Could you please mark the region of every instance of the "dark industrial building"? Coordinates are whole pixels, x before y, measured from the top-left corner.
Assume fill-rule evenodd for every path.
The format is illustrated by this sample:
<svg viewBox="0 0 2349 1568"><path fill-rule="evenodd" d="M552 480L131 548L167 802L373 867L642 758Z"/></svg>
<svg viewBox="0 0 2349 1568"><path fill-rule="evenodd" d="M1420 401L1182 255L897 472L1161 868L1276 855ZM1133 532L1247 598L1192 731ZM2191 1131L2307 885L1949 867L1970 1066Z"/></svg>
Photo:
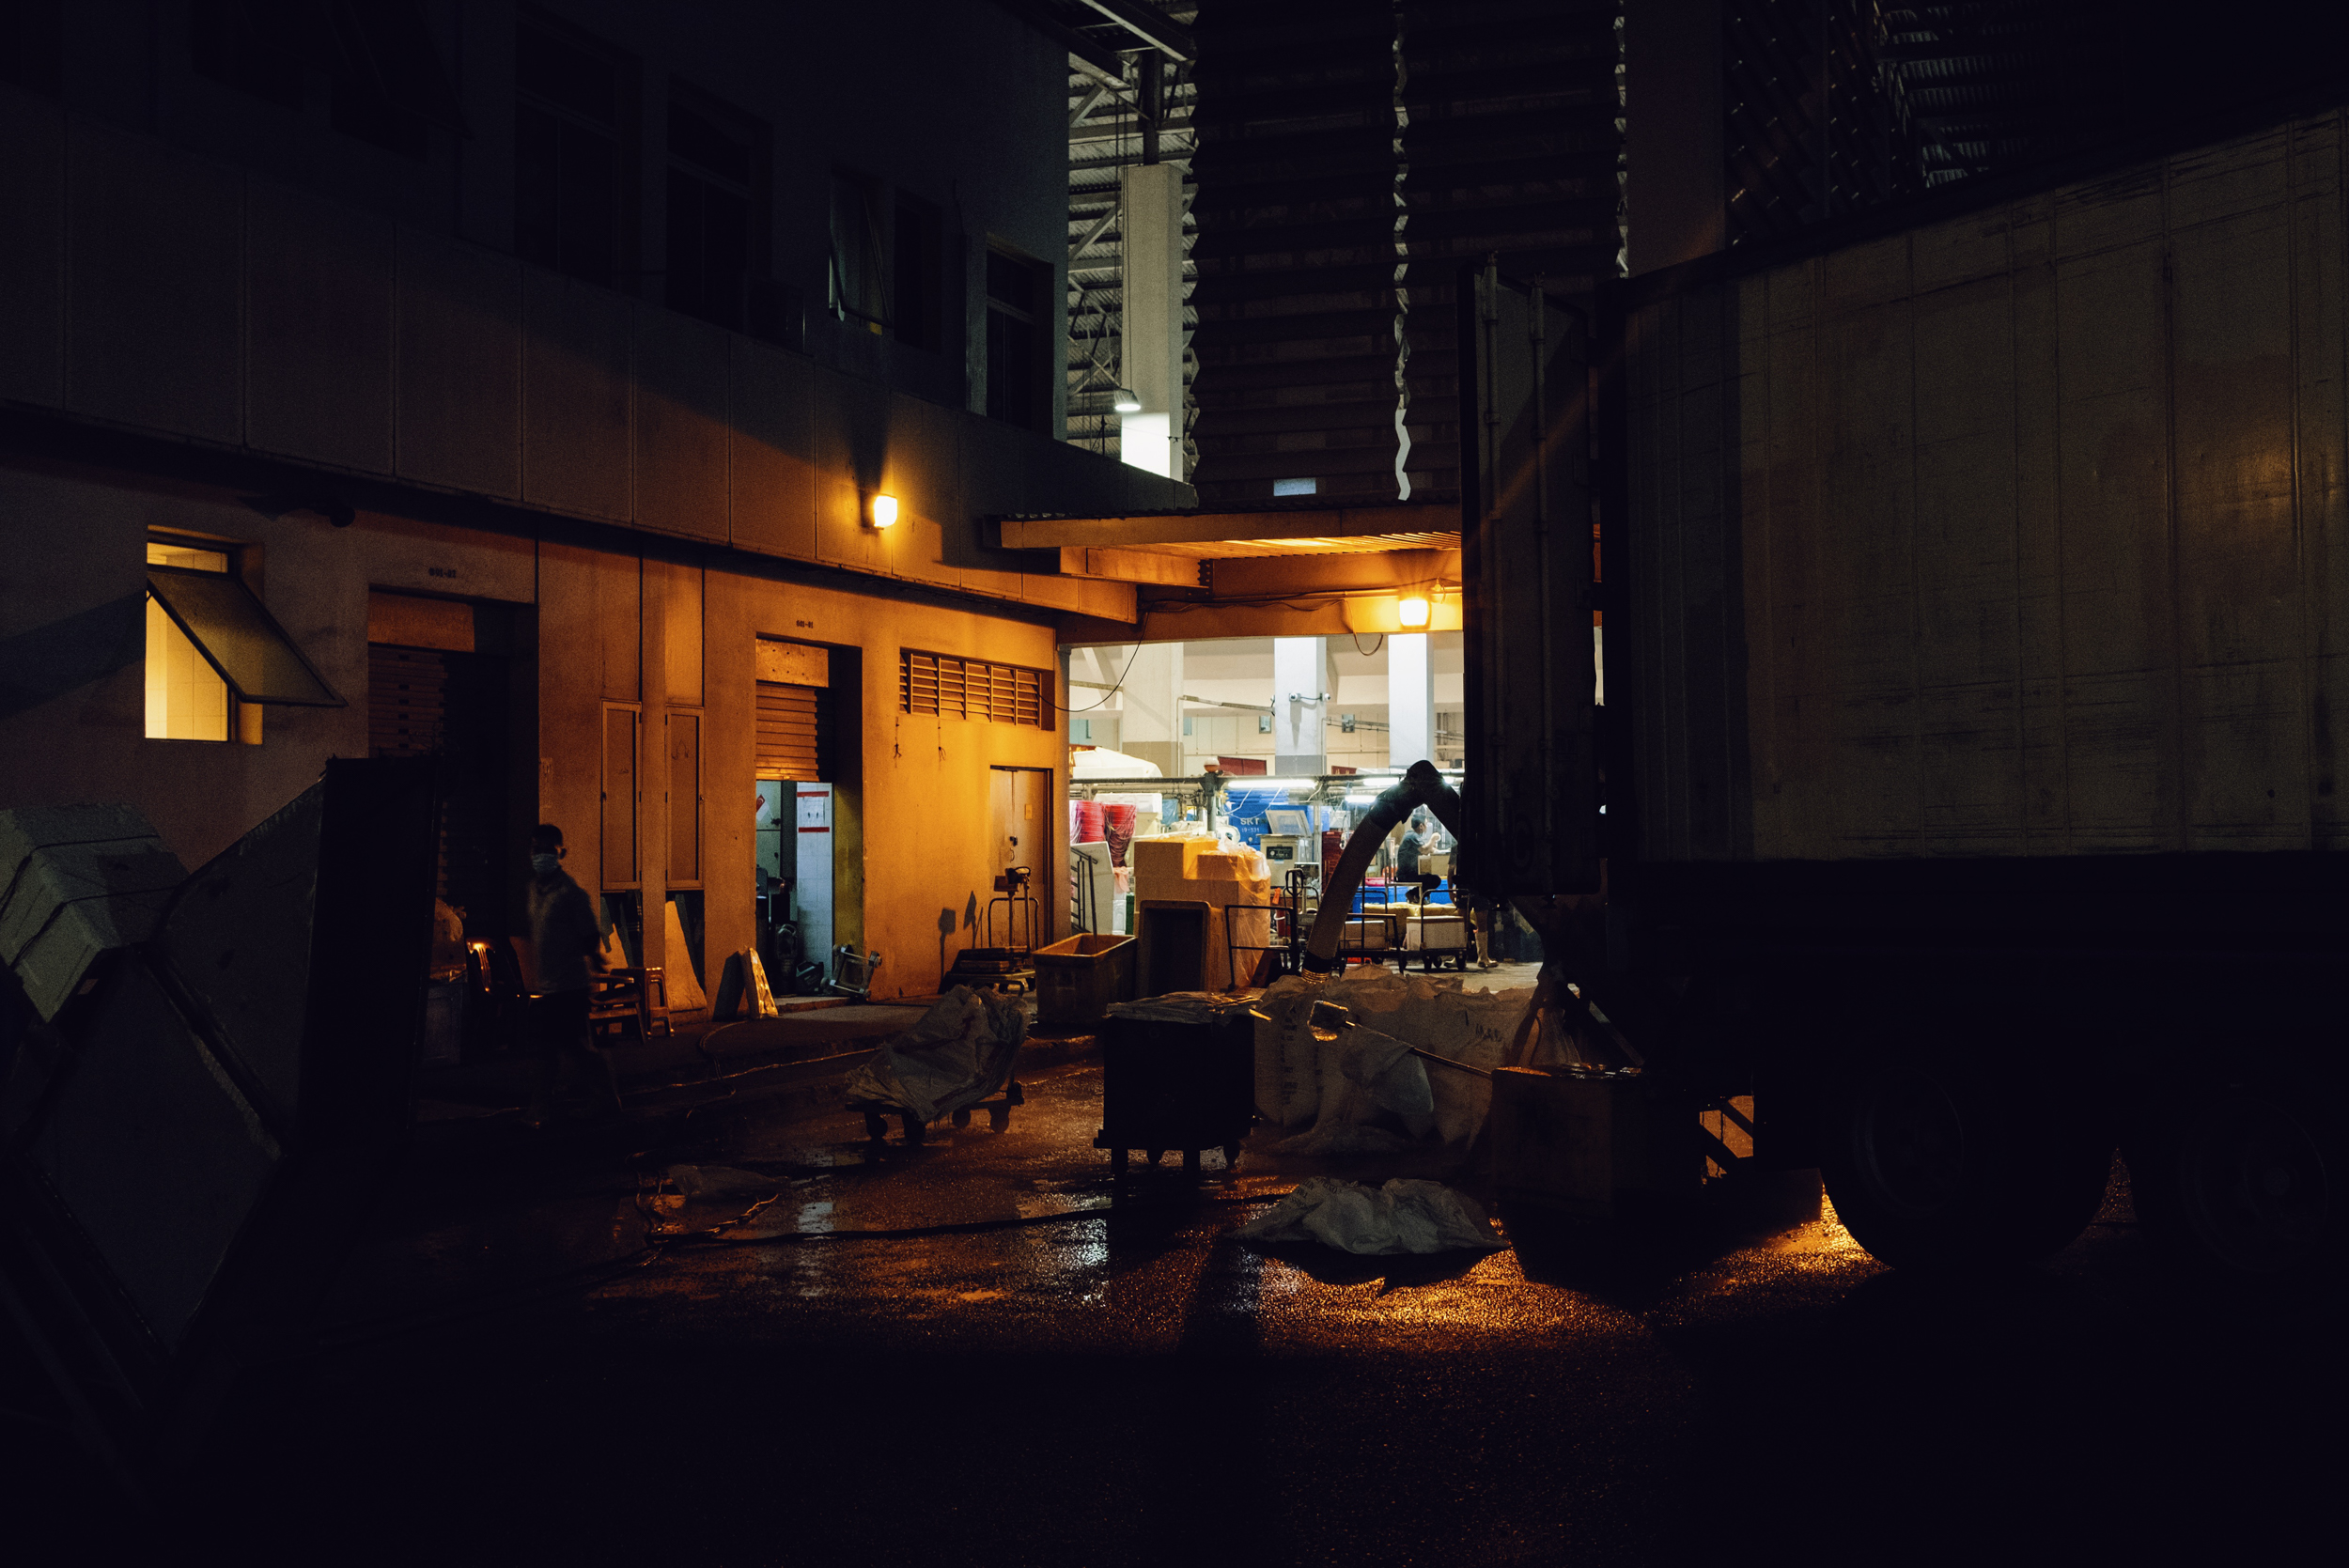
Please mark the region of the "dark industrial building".
<svg viewBox="0 0 2349 1568"><path fill-rule="evenodd" d="M1760 1552L1832 1467L1855 1558L1929 1556L1972 1505L2014 1542L2116 1488L2149 1541L2184 1511L2220 1545L2306 1512L2284 1421L2340 1268L2339 1007L2349 941L2336 721L2349 706L2349 88L2308 8L1859 0L0 0L0 1419L26 1474L144 1542L257 1460L306 1556L445 1479L384 1550L726 1561L962 1550L975 1560L1681 1560L1750 1526ZM2181 1499L2199 1434L2248 1433L2220 1467L2257 1529ZM616 1452L673 1492L613 1519Z"/></svg>

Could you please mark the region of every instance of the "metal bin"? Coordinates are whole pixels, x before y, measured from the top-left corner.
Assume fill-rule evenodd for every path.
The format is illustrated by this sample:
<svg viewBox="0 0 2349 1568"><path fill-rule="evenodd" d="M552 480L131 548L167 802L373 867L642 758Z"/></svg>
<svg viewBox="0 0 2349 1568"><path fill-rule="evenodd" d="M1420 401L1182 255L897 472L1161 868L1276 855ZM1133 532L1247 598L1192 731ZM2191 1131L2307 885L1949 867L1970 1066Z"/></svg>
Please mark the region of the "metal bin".
<svg viewBox="0 0 2349 1568"><path fill-rule="evenodd" d="M1129 1150L1143 1149L1154 1165L1167 1149L1182 1150L1186 1173L1199 1172L1203 1148L1221 1148L1227 1167L1235 1167L1253 1117L1254 1011L1226 1002L1197 1022L1111 1015L1100 1035L1104 1057L1104 1124L1094 1146L1110 1151L1112 1177L1125 1175Z"/></svg>
<svg viewBox="0 0 2349 1568"><path fill-rule="evenodd" d="M1101 1021L1112 1003L1131 1000L1135 994L1137 946L1133 936L1087 932L1036 950L1031 956L1037 979L1038 1022L1045 1025L1084 1025Z"/></svg>

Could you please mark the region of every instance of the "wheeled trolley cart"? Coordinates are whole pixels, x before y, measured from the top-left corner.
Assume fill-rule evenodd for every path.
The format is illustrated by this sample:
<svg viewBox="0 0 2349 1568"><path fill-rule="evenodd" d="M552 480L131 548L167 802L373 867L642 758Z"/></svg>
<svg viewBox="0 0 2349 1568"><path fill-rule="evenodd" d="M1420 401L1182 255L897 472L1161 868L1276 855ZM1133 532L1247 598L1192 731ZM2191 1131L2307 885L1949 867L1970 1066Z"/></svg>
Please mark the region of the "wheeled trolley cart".
<svg viewBox="0 0 2349 1568"><path fill-rule="evenodd" d="M888 1117L900 1117L908 1144L922 1143L928 1125L950 1115L956 1127L968 1126L972 1110L985 1110L995 1131L1008 1127L1012 1110L1025 1101L1015 1073L1027 1022L1019 1001L996 991L957 986L940 999L914 1026L885 1042L867 1062L850 1072L844 1087L848 1109L863 1114L868 1136L877 1142L885 1138Z"/></svg>
<svg viewBox="0 0 2349 1568"><path fill-rule="evenodd" d="M969 1126L973 1111L985 1110L991 1130L1003 1131L1010 1126L1012 1109L1024 1103L1024 1093L1015 1079L1006 1081L1002 1092L994 1096L956 1110L949 1114L952 1125L957 1129ZM888 1115L894 1114L899 1118L908 1145L918 1145L926 1141L927 1125L909 1110L891 1111L874 1108L863 1109L868 1139L877 1143L886 1139Z"/></svg>
<svg viewBox="0 0 2349 1568"><path fill-rule="evenodd" d="M1037 985L1034 955L1040 921L1040 905L1030 890L1030 873L1026 867L1013 866L996 878L998 895L989 902L986 912L983 943L958 953L942 985L989 988L1019 995L1033 994ZM998 931L998 910L1002 911L1003 931Z"/></svg>
<svg viewBox="0 0 2349 1568"><path fill-rule="evenodd" d="M1100 1036L1104 1057L1104 1121L1094 1146L1109 1151L1113 1179L1126 1176L1130 1152L1141 1149L1154 1165L1170 1150L1182 1151L1185 1172L1197 1175L1206 1148L1221 1149L1227 1167L1236 1166L1253 1118L1254 1027L1259 1016L1242 1001L1203 995L1113 1005Z"/></svg>
<svg viewBox="0 0 2349 1568"><path fill-rule="evenodd" d="M1026 995L1034 989L1036 972L1029 956L1016 950L988 947L972 947L958 953L941 983L946 986L960 986L998 990L1016 995Z"/></svg>

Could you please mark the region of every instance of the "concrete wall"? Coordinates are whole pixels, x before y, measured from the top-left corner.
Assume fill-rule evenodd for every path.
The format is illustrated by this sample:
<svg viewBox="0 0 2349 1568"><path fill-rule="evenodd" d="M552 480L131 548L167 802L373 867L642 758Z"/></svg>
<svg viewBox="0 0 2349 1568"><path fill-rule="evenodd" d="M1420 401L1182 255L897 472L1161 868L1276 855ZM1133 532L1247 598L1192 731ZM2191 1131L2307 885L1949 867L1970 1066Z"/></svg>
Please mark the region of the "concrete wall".
<svg viewBox="0 0 2349 1568"><path fill-rule="evenodd" d="M2141 165L1943 223L1674 294L1636 313L1631 342L1633 594L1641 828L1647 854L1666 858L1815 858L2349 847L2334 729L2349 697L2349 499L2344 492L2342 124L2330 116Z"/></svg>
<svg viewBox="0 0 2349 1568"><path fill-rule="evenodd" d="M822 318L831 171L843 165L938 204L967 274L946 303L984 324L978 269L990 238L1058 266L1065 247L1066 57L999 8L564 5L554 8L642 63L641 272L606 289L524 264L512 256L513 8L428 4L471 132L407 161L334 132L319 101L281 110L191 74L184 8L102 3L70 12L60 99L0 94L0 805L122 798L138 803L191 862L210 857L311 782L328 756L366 754L366 599L371 587L525 607L536 714L514 742L531 813L565 826L581 881L601 884L598 800L604 706L642 707L647 773L639 826L648 960L660 963L669 840L656 762L672 707L705 713L707 952L750 943L751 642L762 632L829 644L857 690L841 809L862 849L835 876L840 936L884 951L883 992L921 992L952 949L990 891L989 767L1066 768L1059 730L933 720L910 737L895 713L901 645L1055 670L1051 619L1063 612L1132 621L1131 585L1061 576L1056 553L996 550L982 519L1010 512L1158 510L1190 504L1189 488L969 411L985 400L960 342L930 356ZM267 710L259 746L143 738L143 536L161 527L237 543L256 590L350 706ZM806 353L709 326L658 304L665 98L672 73L768 121L774 132L773 271L810 304ZM863 498L879 489L901 502L894 529L865 527ZM350 505L349 529L287 500Z"/></svg>
<svg viewBox="0 0 2349 1568"><path fill-rule="evenodd" d="M358 534L262 518L228 498L173 484L102 483L62 472L0 469L0 800L14 807L127 799L145 810L175 849L193 868L315 781L325 757L366 755L366 586L371 571L353 552L372 543ZM233 537L259 547L261 596L337 692L358 699L350 708L266 709L263 745L144 739L145 538L151 527ZM410 536L380 541L393 554L422 542ZM526 597L531 569L525 546L518 573ZM475 575L500 575L486 558Z"/></svg>
<svg viewBox="0 0 2349 1568"><path fill-rule="evenodd" d="M984 241L992 237L1061 269L1066 246L1066 55L1000 5L869 0L851 7L780 6L766 0L703 0L688 7L646 0L547 0L530 8L633 58L640 178L634 181L636 254L623 258L629 293L651 303L663 297L667 107L674 80L766 123L774 170L767 237L774 279L796 292L806 312L805 347L822 364L956 406L984 407L984 385L967 380L965 345L952 334L961 299L979 299ZM258 174L284 187L502 253L514 245L515 11L513 0L422 0L422 10L465 122L464 136L433 127L418 158L390 151L332 128L330 77L319 68L303 72L301 107L268 102L195 72L188 6L93 0L63 7L64 104L89 118ZM949 276L949 343L934 353L837 325L825 314L831 171L836 164L919 196L943 212L948 231L974 241L959 250L965 276Z"/></svg>
<svg viewBox="0 0 2349 1568"><path fill-rule="evenodd" d="M1059 575L1056 557L990 548L977 520L985 514L1037 509L1125 510L1185 505L1186 486L822 365L811 359L490 252L303 194L0 89L0 139L19 151L6 172L12 222L0 253L0 399L77 419L294 461L331 474L480 496L521 506L1089 614L1132 619L1132 586ZM904 520L885 534L863 526L861 495L876 489L897 495Z"/></svg>
<svg viewBox="0 0 2349 1568"><path fill-rule="evenodd" d="M708 955L752 945L754 640L770 635L832 646L843 815L854 826L834 874L840 939L882 950L884 995L930 991L941 968L941 914L954 914L945 955L974 940L965 916L990 897L989 768L1049 768L1065 795L1066 750L1057 729L899 713L898 650L907 646L1054 671L1057 662L1050 622L989 613L979 605L863 591L844 573L818 584L684 546L632 547L623 535L530 538L369 512L346 530L303 513L268 520L227 493L103 474L0 466L0 801L19 806L123 799L139 806L189 864L199 864L314 781L327 756L367 754L367 592L375 588L535 608L537 726L513 737L537 794L521 810L566 828L570 872L593 891L606 883L599 845L601 725L609 704L638 706L646 717L638 829L641 888L652 915L672 881L661 720L673 707L703 713L706 812L701 851ZM262 598L348 706L267 709L261 745L143 737L143 540L156 527L240 541ZM647 961L678 963L648 919ZM1057 816L1046 866L1061 857ZM1056 930L1064 912L1049 896L1044 907Z"/></svg>

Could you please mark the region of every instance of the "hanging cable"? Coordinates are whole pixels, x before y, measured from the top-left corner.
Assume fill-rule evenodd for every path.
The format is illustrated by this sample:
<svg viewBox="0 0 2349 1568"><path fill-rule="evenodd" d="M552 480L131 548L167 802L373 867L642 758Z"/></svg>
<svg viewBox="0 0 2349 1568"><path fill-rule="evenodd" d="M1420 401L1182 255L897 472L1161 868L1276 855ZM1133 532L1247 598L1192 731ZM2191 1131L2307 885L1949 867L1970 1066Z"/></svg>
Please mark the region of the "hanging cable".
<svg viewBox="0 0 2349 1568"><path fill-rule="evenodd" d="M1117 680L1098 701L1083 708L1076 708L1063 705L1062 711L1068 714L1092 711L1105 705L1111 698L1118 694L1139 654L1142 644L1137 643Z"/></svg>

